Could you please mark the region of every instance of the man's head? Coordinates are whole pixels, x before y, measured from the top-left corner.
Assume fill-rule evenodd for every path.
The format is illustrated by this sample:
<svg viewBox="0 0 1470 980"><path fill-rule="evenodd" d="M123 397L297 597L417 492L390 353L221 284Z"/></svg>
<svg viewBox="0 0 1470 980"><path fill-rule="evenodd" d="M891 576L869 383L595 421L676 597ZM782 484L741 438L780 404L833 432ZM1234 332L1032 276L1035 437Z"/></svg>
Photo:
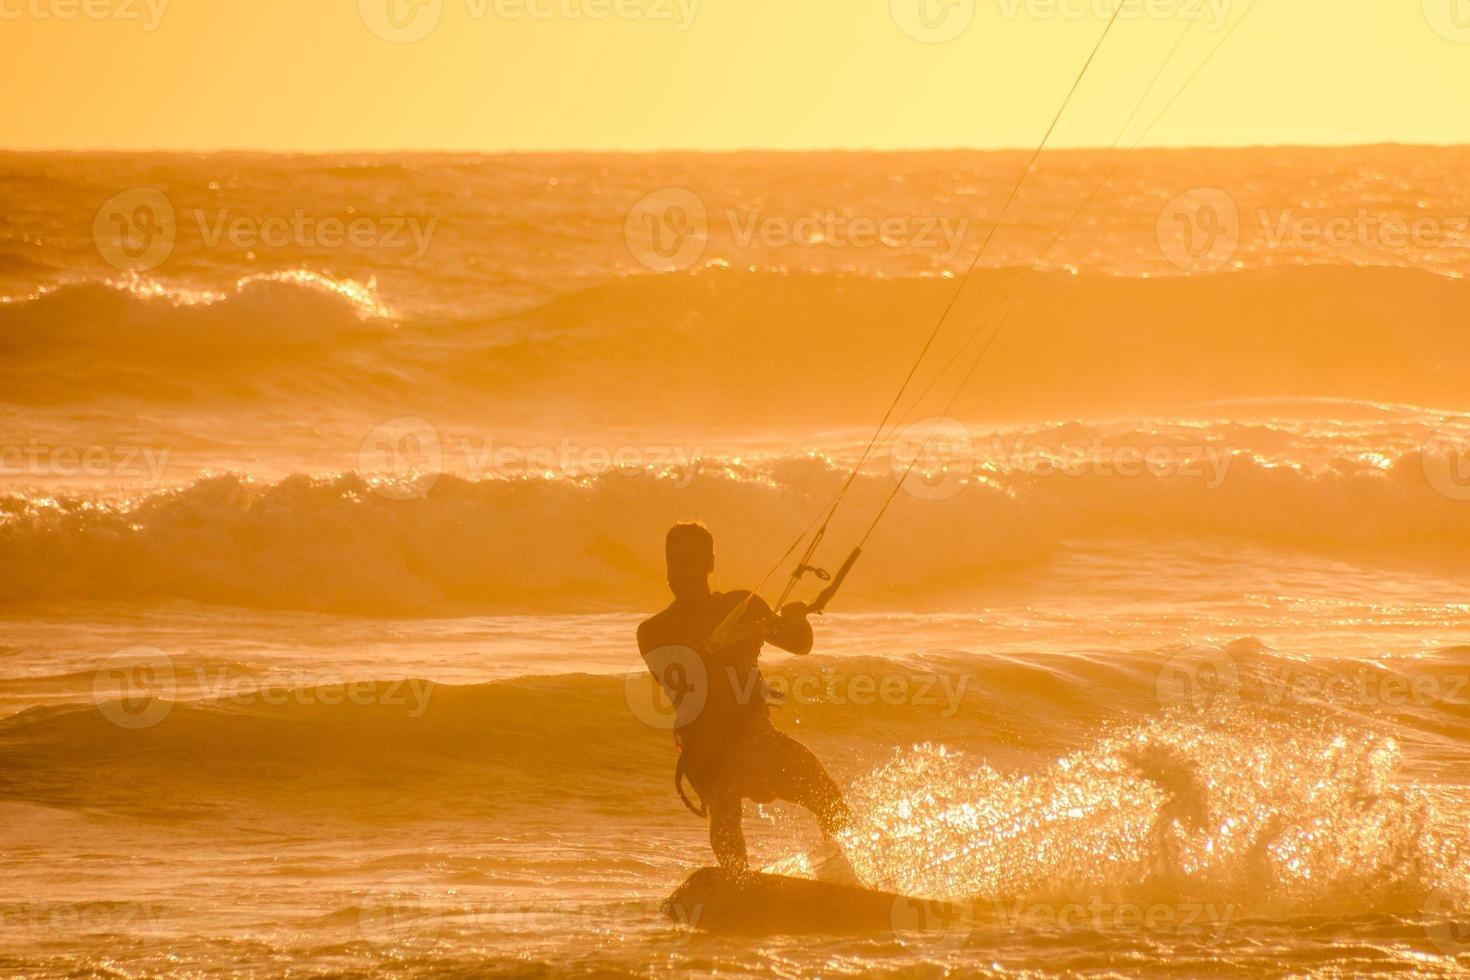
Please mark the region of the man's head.
<svg viewBox="0 0 1470 980"><path fill-rule="evenodd" d="M714 559L713 537L704 525L697 523L678 523L671 528L666 537L667 582L676 599L696 598L709 592L708 578L713 569Z"/></svg>

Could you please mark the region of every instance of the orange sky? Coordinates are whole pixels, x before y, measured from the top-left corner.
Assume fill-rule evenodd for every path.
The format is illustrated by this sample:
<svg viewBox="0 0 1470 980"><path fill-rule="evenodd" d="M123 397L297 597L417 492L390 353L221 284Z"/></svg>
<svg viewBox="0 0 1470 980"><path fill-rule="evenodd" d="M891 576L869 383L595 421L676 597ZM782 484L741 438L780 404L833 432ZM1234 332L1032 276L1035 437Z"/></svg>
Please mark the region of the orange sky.
<svg viewBox="0 0 1470 980"><path fill-rule="evenodd" d="M468 149L869 148L1030 146L1037 141L1116 0L0 0L0 80L5 87L0 144L14 148ZM1148 138L1144 145L1230 145L1259 143L1470 142L1470 0L1258 0L1258 5ZM1182 28L1190 30L1153 103L1162 106L1251 0L1128 0L1142 15L1122 18L1053 145L1108 145Z"/></svg>

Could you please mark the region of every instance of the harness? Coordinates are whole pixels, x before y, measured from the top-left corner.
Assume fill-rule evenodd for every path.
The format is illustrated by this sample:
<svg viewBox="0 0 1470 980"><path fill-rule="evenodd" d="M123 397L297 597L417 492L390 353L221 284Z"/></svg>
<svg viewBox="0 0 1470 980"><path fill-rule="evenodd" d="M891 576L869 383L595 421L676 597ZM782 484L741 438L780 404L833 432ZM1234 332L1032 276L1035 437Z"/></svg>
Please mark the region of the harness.
<svg viewBox="0 0 1470 980"><path fill-rule="evenodd" d="M697 817L704 818L708 816L708 808L701 798L697 806L685 792L683 784L686 772L686 761L683 751L682 740L676 731L674 737L675 745L678 756L674 776L674 784L679 797L684 806Z"/></svg>
<svg viewBox="0 0 1470 980"><path fill-rule="evenodd" d="M811 572L828 584L808 607L808 613L822 613L841 587L852 568L861 555L861 548L855 548L834 575L825 570L804 565L800 568L787 588L787 593L804 572ZM708 808L702 799L696 804L686 792L684 785L687 773L687 762L681 737L676 729L674 733L674 744L678 755L674 775L675 789L683 805L695 816L705 819L708 815ZM744 612L755 593L751 593L744 602L738 603L716 628L712 635L717 635L732 626Z"/></svg>

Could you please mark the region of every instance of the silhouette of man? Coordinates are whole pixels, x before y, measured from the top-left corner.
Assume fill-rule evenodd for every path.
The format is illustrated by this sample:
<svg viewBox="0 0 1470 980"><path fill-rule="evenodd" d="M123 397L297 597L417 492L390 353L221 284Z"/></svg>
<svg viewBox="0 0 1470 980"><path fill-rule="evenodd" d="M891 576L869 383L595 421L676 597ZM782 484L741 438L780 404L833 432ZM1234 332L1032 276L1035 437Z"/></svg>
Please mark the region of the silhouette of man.
<svg viewBox="0 0 1470 980"><path fill-rule="evenodd" d="M709 818L711 846L721 867L743 871L749 867L741 822L743 799L764 803L779 799L795 802L813 812L829 842L852 818L839 788L812 752L773 726L757 660L765 641L799 656L809 653L814 642L805 604L793 601L774 616L766 602L746 591L712 592L708 581L714 566L713 536L702 524L682 523L671 528L666 537L667 580L675 601L638 628L639 651L645 657L665 647L685 647L699 655L705 700L691 719L681 719L676 734L681 750L680 769L703 802ZM649 668L677 702L688 679L661 677L652 661ZM716 630L744 603L744 610L716 636Z"/></svg>

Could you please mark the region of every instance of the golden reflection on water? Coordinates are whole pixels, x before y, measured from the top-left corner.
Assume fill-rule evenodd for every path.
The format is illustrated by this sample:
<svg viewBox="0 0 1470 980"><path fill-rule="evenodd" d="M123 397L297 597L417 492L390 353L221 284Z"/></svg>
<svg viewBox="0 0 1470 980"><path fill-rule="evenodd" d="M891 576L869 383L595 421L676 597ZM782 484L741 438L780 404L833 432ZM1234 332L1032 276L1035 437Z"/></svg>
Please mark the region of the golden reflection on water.
<svg viewBox="0 0 1470 980"><path fill-rule="evenodd" d="M1094 747L1070 754L1034 774L1004 774L939 745L919 744L899 753L851 789L859 820L845 842L855 869L868 884L925 897L1081 901L1099 897L1159 900L1202 896L1235 903L1251 915L1328 914L1353 911L1413 912L1435 891L1466 907L1465 831L1440 814L1431 797L1405 777L1401 749L1394 739L1376 734L1335 732L1326 724L1267 721L1222 709L1210 718L1167 718L1119 730Z"/></svg>

